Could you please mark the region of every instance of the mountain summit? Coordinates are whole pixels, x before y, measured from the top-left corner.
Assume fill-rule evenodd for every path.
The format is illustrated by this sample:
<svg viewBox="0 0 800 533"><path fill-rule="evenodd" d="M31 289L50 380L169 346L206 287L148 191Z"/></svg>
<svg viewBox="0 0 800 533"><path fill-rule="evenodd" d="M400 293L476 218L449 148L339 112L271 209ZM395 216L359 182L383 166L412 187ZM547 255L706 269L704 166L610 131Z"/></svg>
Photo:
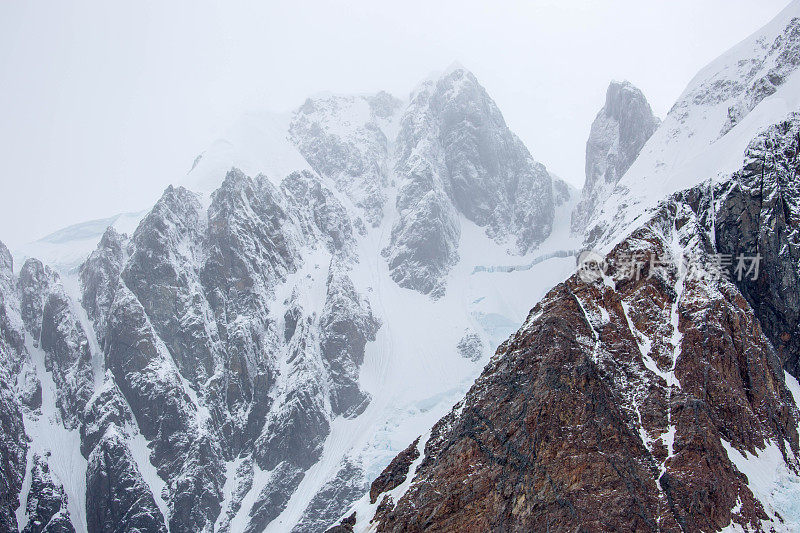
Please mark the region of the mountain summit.
<svg viewBox="0 0 800 533"><path fill-rule="evenodd" d="M580 203L576 206L572 219L572 232L582 233L592 218L608 197L615 186L636 159L644 145L657 128L660 122L654 115L646 99L640 90L627 81L623 82L612 81L607 90L605 103L592 124L589 138L586 144L586 177Z"/></svg>
<svg viewBox="0 0 800 533"><path fill-rule="evenodd" d="M800 77L796 49L800 44L800 2L794 2L772 22L700 71L658 128L641 93L626 84L612 84L587 146L587 186L572 223L590 221L585 246L598 245L578 271L556 286L532 308L521 328L503 343L463 399L431 428L409 439L410 444L375 479L370 490L348 513L354 531L797 531L800 527L799 354L800 295ZM633 115L641 128L622 124Z"/></svg>
<svg viewBox="0 0 800 533"><path fill-rule="evenodd" d="M388 94L316 96L286 115L250 114L198 157L182 185L168 187L153 208L135 217L135 227L109 226L86 258L84 237L68 257L82 256L76 267L59 272L32 258L15 274L11 255L0 246L0 408L3 499L0 529L34 531L42 524L65 531L322 531L362 494L406 438L446 412L478 374L490 351L524 319L529 304L572 268L571 245L562 241L572 203L570 190L546 171L508 128L499 110L472 73L456 66L438 78L422 83L406 103ZM529 265L515 274L494 268L517 263ZM54 244L66 247L79 241L67 239Z"/></svg>
<svg viewBox="0 0 800 533"><path fill-rule="evenodd" d="M68 262L17 261L0 242L0 531L231 533L351 531L797 531L800 527L800 410L800 155L800 5L796 1L764 28L700 71L660 125L640 91L626 82L612 82L586 146L586 185L579 207L573 191L536 162L473 74L457 65L423 82L404 100L388 94L319 95L287 114L250 114L197 157L183 184L170 185L150 209L120 221L97 222L60 232L47 251L78 243Z"/></svg>
<svg viewBox="0 0 800 533"><path fill-rule="evenodd" d="M398 184L396 205L399 215L392 228L392 240L386 251L393 279L403 286L438 295L445 290L444 277L457 261L463 219L482 227L491 238L500 243L507 243L522 255L544 240L551 232L554 215L553 181L543 165L533 160L524 144L508 128L500 111L473 74L461 68L453 68L436 80L426 82L416 90L401 120L397 139L394 171Z"/></svg>

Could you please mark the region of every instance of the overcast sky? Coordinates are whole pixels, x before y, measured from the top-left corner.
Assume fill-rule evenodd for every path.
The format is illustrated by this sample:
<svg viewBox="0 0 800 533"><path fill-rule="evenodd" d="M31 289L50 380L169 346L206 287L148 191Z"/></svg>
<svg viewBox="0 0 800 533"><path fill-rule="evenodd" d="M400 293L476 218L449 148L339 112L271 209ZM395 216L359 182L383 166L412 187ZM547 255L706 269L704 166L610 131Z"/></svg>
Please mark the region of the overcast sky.
<svg viewBox="0 0 800 533"><path fill-rule="evenodd" d="M316 91L369 92L383 89L404 98L421 79L457 60L475 73L537 160L578 187L582 184L585 141L610 79L627 79L640 87L662 118L697 70L775 16L788 0L556 1L379 1L200 2L37 1L9 0L0 3L0 239L13 247L73 223L149 207L168 183L181 180L196 156L245 110L290 110Z"/></svg>

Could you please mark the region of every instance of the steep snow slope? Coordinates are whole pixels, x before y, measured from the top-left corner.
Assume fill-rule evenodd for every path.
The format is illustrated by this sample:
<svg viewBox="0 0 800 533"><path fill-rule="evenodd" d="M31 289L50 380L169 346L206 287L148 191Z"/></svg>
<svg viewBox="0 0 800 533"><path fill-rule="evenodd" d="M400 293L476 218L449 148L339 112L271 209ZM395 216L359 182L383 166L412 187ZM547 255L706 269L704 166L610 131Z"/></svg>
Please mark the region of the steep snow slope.
<svg viewBox="0 0 800 533"><path fill-rule="evenodd" d="M800 525L800 489L798 383L793 375L797 350L787 343L797 334L798 310L800 191L796 177L800 171L800 113L792 113L751 140L738 170L717 183L709 181L664 199L649 219L607 253L603 270L591 279L577 273L551 290L532 310L520 329L503 343L463 400L429 430L420 432L376 479L356 507L355 531L416 531L423 515L425 529L473 532L492 530L759 531L795 532ZM763 256L760 274L739 276L718 261L721 254L752 254L755 249ZM780 329L776 330L773 308L782 308ZM643 262L638 276L631 269L632 257Z"/></svg>
<svg viewBox="0 0 800 533"><path fill-rule="evenodd" d="M41 405L39 413L25 413L25 432L31 439L31 446L28 452L28 462L21 500L28 501L30 497L38 497L30 492L33 463L36 457L44 457L56 484L62 487L66 496L68 515L76 531L83 532L87 531L85 511L86 489L86 459L80 455L80 435L78 429L67 429L61 423L61 418L56 407L57 388L45 366L45 354L33 344L29 336L26 340L28 351L31 355L33 369L41 385ZM30 519L21 505L17 512L17 518L21 531Z"/></svg>
<svg viewBox="0 0 800 533"><path fill-rule="evenodd" d="M539 263L530 269L510 272L473 272L478 265L525 264L542 253L578 245L578 241L569 237L570 212L577 198L572 198L568 204L558 208L554 234L534 253L523 256L512 254L486 236L482 228L462 218L461 259L447 277L448 292L437 301L412 290L402 288L392 281L388 267L379 254L389 238L386 231L369 232L361 244L359 256L365 258L353 271L354 282L369 296L373 309L384 323L375 342L368 347L359 382L373 398L363 415L351 420L341 419L334 422L320 462L310 469L284 511L266 531L289 531L302 519L306 507L317 493L347 464L357 465L360 479L357 484L362 490L399 451L452 407L468 388L496 346L524 321L531 301L538 301L548 288L566 278L575 268L575 257L555 257ZM459 341L471 333L479 338L480 353L475 361L458 352ZM389 212L385 223L390 225L396 213Z"/></svg>
<svg viewBox="0 0 800 533"><path fill-rule="evenodd" d="M601 211L589 224L587 245L597 245L605 249L635 227L644 219L640 217L667 195L693 186L705 180L728 175L739 167L743 151L760 130L782 119L800 105L800 4L795 0L769 23L702 69L689 84L660 126L647 142L636 160L617 185Z"/></svg>
<svg viewBox="0 0 800 533"><path fill-rule="evenodd" d="M77 530L230 531L319 531L341 514L408 439L445 413L472 382L493 348L524 319L528 306L575 267L568 224L576 193L533 160L473 75L458 66L427 82L411 109L387 94L313 97L291 115L250 114L198 158L184 180L191 188L169 186L151 211L125 219L133 228L113 219L66 229L52 238L51 260L68 273L62 289L56 273L31 260L15 278L9 260L0 297L42 345L18 343L15 332L2 330L0 340L16 347L12 371L23 406L6 405L10 428L18 414L34 443L4 481L23 490L12 520L22 524L59 519ZM432 169L425 182L455 229L447 245L457 251L431 279L437 289L433 299L422 286L401 287L394 270L408 258L427 265L436 227L407 223L426 219L417 198L415 169ZM71 435L59 450L48 454L44 435ZM72 264L107 225L95 249L76 272ZM67 457L83 483L66 477ZM54 377L36 371L38 356ZM45 486L53 498L38 497ZM48 319L38 326L40 308Z"/></svg>
<svg viewBox="0 0 800 533"><path fill-rule="evenodd" d="M297 149L288 139L288 130L291 117L291 113L252 112L244 115L220 138L204 151L196 157L186 176L176 183L196 192L211 193L220 185L226 173L234 166L250 176L261 174L268 176L274 183L278 183L282 178L294 171L310 170L310 166Z"/></svg>

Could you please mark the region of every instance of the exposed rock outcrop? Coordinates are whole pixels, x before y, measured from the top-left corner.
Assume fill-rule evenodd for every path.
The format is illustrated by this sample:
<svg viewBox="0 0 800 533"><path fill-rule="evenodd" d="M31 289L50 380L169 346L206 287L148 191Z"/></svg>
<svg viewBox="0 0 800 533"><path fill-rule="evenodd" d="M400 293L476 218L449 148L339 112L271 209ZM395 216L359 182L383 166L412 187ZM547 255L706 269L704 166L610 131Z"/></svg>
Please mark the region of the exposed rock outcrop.
<svg viewBox="0 0 800 533"><path fill-rule="evenodd" d="M573 233L582 233L620 179L636 159L644 145L661 123L653 114L649 104L641 91L628 82L612 81L607 90L605 103L592 124L590 134L586 144L585 182L581 195L581 199L573 212L571 225Z"/></svg>
<svg viewBox="0 0 800 533"><path fill-rule="evenodd" d="M0 492L4 496L0 501L0 531L18 531L18 526L15 511L20 504L19 495L22 485L26 467L27 445L20 402L13 386L15 372L19 370L21 360L24 354L24 333L21 324L15 324L8 307L12 302L8 299L13 292L14 281L12 256L4 244L0 241Z"/></svg>
<svg viewBox="0 0 800 533"><path fill-rule="evenodd" d="M403 286L436 296L446 290L443 277L458 259L461 216L485 228L488 235L501 242L507 242L522 254L532 249L550 234L554 215L552 180L543 165L534 161L524 144L509 130L500 111L473 74L459 67L452 69L437 80L424 82L416 91L401 121L397 140L395 172L400 182L396 205L400 217L392 229L391 245L385 250L394 281Z"/></svg>
<svg viewBox="0 0 800 533"><path fill-rule="evenodd" d="M67 497L62 486L56 483L51 474L46 459L37 454L33 458L31 473L31 486L26 505L26 512L28 519L26 526L22 529L22 533L74 533L75 529L72 525L67 507Z"/></svg>
<svg viewBox="0 0 800 533"><path fill-rule="evenodd" d="M720 200L720 205L714 216L714 232L717 249L728 256L733 267L737 268L740 255L760 254L758 276L735 276L734 281L755 310L762 327L780 356L784 366L794 377L800 378L800 157L800 114L794 113L789 119L770 128L756 139L748 148L744 167L726 187L718 188L714 196Z"/></svg>
<svg viewBox="0 0 800 533"><path fill-rule="evenodd" d="M705 184L665 199L649 221L614 248L605 258L606 270L592 279L577 274L553 289L531 312L524 326L501 346L463 401L435 425L410 488L397 500L378 505L374 518L378 531L460 530L557 530L712 531L735 523L758 531L785 520L767 493L742 474L737 457L772 453L788 472L798 473L798 410L785 383L782 365L789 361L790 345L772 346L776 330L760 319L771 298L795 280L799 270L786 245L777 253L772 246L794 240L797 228L782 221L796 215L797 188L781 186L797 175L795 136L800 120L794 116L753 140L742 170L712 191ZM752 210L760 215L740 223L743 231L763 236L766 283L743 283L745 294L719 270L719 237L732 231L734 217ZM733 239L739 250L750 253L747 240ZM751 186L765 176L764 188ZM775 206L788 205L787 211L775 212ZM775 269L786 274L775 280ZM382 496L370 493L373 503Z"/></svg>
<svg viewBox="0 0 800 533"><path fill-rule="evenodd" d="M87 472L87 524L89 532L106 532L121 533L130 531L167 532L164 519L149 488L142 478L134 459L121 436L114 430L110 430L94 448L89 458L89 466Z"/></svg>

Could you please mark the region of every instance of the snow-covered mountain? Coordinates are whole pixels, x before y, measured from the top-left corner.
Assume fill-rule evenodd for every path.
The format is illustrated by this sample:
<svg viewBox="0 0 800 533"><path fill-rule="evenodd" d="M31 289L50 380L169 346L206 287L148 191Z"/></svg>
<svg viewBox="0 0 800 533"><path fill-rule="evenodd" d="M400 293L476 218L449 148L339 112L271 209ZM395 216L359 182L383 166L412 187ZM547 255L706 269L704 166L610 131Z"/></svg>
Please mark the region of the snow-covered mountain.
<svg viewBox="0 0 800 533"><path fill-rule="evenodd" d="M798 146L800 113L795 113L758 135L746 150L740 170L718 184L706 183L666 198L648 220L606 254L604 267L590 276L580 272L554 287L532 310L520 330L503 343L461 403L402 451L376 479L341 529L363 531L540 531L797 531L800 526L800 444L798 440L800 388L796 375L796 348L786 346L798 328L797 298L800 275L800 200ZM758 276L719 273L719 254L751 254L753 244L760 250L763 269ZM771 320L777 315L786 319L776 331ZM631 257L641 257L641 268L632 267Z"/></svg>
<svg viewBox="0 0 800 533"><path fill-rule="evenodd" d="M145 212L69 228L44 240L46 256L0 250L0 531L318 532L335 525L335 531L484 530L792 530L798 523L800 384L800 193L798 185L800 1L795 1L771 23L702 70L659 125L638 89L613 82L587 142L587 186L581 196L535 161L472 73L457 65L421 83L405 101L387 94L314 96L289 114L250 113L196 158L188 173ZM699 275L737 257L755 252L761 259L761 277L741 279ZM575 272L576 250L596 246L603 275Z"/></svg>
<svg viewBox="0 0 800 533"><path fill-rule="evenodd" d="M728 176L740 167L742 155L750 142L762 129L783 119L800 105L800 16L796 2L792 2L769 23L702 69L689 84L662 122L641 150L640 155L618 183L600 212L589 222L587 244L595 244L606 249L623 234L633 230L646 216L647 211L668 195L696 185L704 180Z"/></svg>
<svg viewBox="0 0 800 533"><path fill-rule="evenodd" d="M348 511L333 531L469 531L504 530L603 531L796 531L800 526L799 424L800 248L800 85L800 2L794 1L769 24L703 69L693 80L590 222L584 247L597 246L591 263L552 289L533 309L519 330L502 344L464 398L430 429L415 436L375 480L360 502Z"/></svg>
<svg viewBox="0 0 800 533"><path fill-rule="evenodd" d="M522 322L530 305L575 267L568 223L576 192L546 171L507 127L496 105L470 72L456 66L419 86L407 104L387 94L313 97L289 116L250 114L199 156L180 186L168 187L153 208L138 216L110 220L96 247L77 269L73 263L87 239L97 238L96 222L69 229L54 237L50 266L30 258L15 272L10 254L4 251L1 296L4 371L3 434L28 437L3 440L3 481L9 492L2 518L10 531L60 527L77 531L322 531L342 514L409 439L444 414L469 386L493 349ZM130 234L115 221L134 218L137 224Z"/></svg>

